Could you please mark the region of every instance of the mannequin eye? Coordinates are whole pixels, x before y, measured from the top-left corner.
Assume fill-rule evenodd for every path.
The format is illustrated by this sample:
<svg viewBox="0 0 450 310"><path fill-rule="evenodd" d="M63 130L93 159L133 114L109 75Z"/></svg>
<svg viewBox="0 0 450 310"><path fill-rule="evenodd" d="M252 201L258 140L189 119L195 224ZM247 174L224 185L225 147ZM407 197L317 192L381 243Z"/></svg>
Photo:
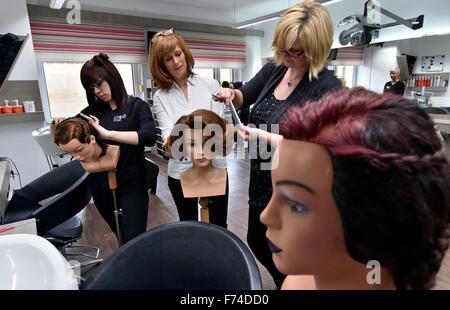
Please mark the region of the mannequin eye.
<svg viewBox="0 0 450 310"><path fill-rule="evenodd" d="M289 200L288 199L287 203L291 210L295 213L303 213L309 211L309 210L306 206L295 201Z"/></svg>

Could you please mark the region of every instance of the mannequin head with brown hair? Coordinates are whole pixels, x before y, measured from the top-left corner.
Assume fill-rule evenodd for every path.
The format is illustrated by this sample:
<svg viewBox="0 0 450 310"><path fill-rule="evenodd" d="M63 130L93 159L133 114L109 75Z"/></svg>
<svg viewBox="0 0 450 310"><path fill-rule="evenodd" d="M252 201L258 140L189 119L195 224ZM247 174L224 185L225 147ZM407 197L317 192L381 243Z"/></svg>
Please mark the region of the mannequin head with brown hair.
<svg viewBox="0 0 450 310"><path fill-rule="evenodd" d="M119 146L110 146L103 142L92 125L87 121L77 117L72 117L64 120L55 126L54 142L63 150L71 155L77 160L79 160L81 164L86 171L93 172L105 171L113 169L116 167L119 154Z"/></svg>
<svg viewBox="0 0 450 310"><path fill-rule="evenodd" d="M179 159L187 158L192 160L192 167L189 169L180 173L180 179L183 191L184 197L204 197L224 195L226 190L227 173L225 168L214 168L212 159L223 158L231 149L234 131L231 126L227 126L226 121L214 112L204 109L200 109L179 118L174 127L168 139L168 144L172 157Z"/></svg>
<svg viewBox="0 0 450 310"><path fill-rule="evenodd" d="M172 156L178 159L182 159L181 157L192 159L194 166L206 166L211 164L211 160L217 157L225 156L230 150L230 145L233 132L227 124L226 120L215 113L205 109L199 109L187 115L180 117L177 121L168 139L168 145L171 150Z"/></svg>
<svg viewBox="0 0 450 310"><path fill-rule="evenodd" d="M448 245L450 214L450 165L430 118L416 103L389 95L380 95L360 88L330 94L318 101L290 111L281 127L284 139L277 150L280 160L278 167L272 171L274 192L271 200L261 216L261 220L268 228L267 233L275 264L280 271L289 275L314 275L316 288L374 288L427 289L432 287ZM365 265L376 260L381 265L381 286L369 285L366 277L369 271Z"/></svg>

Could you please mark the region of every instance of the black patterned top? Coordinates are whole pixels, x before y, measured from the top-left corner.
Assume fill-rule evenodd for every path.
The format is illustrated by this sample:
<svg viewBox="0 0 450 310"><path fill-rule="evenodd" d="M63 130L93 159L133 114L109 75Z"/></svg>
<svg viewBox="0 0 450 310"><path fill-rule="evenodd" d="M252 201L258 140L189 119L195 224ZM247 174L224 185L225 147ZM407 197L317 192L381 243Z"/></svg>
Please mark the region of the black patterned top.
<svg viewBox="0 0 450 310"><path fill-rule="evenodd" d="M273 63L267 63L255 76L240 89L244 98L243 107L254 105L250 115L249 125L253 124L258 126L265 124L271 129L270 124L279 124L290 108L296 106L302 106L310 100L317 100L329 91L337 90L341 88L340 82L336 79L331 71L324 69L319 73L317 78L310 81L308 71L289 96L284 100L277 100L273 95L275 87L280 83L288 68L283 65L277 66ZM263 159L259 155L256 159L251 159L249 195L249 206L252 207L264 208L270 200L272 193L271 170L261 170L261 164L269 165L270 159ZM256 157L255 154L251 154L252 158ZM251 146L248 150L252 151Z"/></svg>

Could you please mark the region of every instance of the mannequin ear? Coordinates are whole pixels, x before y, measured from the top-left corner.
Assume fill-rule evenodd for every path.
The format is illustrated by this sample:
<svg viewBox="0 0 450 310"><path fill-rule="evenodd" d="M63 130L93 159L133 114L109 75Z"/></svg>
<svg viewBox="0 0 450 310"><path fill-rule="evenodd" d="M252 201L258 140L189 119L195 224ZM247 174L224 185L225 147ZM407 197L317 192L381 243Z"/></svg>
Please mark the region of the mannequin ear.
<svg viewBox="0 0 450 310"><path fill-rule="evenodd" d="M96 139L94 135L90 135L90 140L89 144L95 144L96 143Z"/></svg>

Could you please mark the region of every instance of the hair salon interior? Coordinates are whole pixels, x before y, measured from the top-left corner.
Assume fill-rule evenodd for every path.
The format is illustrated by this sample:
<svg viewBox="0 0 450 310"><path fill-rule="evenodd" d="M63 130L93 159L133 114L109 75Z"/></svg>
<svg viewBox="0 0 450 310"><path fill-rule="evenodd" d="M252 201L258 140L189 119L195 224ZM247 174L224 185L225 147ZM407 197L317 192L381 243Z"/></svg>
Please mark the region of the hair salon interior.
<svg viewBox="0 0 450 310"><path fill-rule="evenodd" d="M262 290L297 289L450 289L450 181L450 158L446 147L450 137L450 26L448 1L368 0L295 1L291 0L125 0L9 0L0 2L0 289L64 289L73 290L108 289L207 289ZM217 124L227 133L221 158L204 155L209 136L203 131L195 142L196 130ZM189 140L180 157L173 153L176 137ZM194 138L173 134L177 125L185 126Z"/></svg>

